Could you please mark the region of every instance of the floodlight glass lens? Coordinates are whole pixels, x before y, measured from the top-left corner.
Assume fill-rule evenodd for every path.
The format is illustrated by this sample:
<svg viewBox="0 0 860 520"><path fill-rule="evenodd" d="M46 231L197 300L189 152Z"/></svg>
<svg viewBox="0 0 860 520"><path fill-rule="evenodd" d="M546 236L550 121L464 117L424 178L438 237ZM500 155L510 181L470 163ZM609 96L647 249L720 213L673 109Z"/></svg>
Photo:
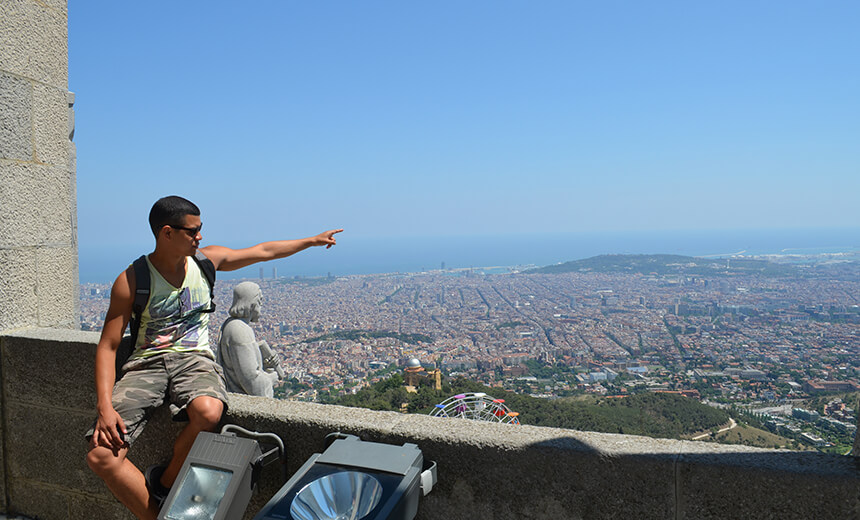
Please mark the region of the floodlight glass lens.
<svg viewBox="0 0 860 520"><path fill-rule="evenodd" d="M232 477L232 471L213 468L192 464L183 479L166 516L169 520L212 520L225 493Z"/></svg>
<svg viewBox="0 0 860 520"><path fill-rule="evenodd" d="M296 496L291 505L290 512L294 520L358 520L369 514L379 502L382 495L382 486L378 480L369 474L353 471L345 471L331 474L317 479L303 487Z"/></svg>

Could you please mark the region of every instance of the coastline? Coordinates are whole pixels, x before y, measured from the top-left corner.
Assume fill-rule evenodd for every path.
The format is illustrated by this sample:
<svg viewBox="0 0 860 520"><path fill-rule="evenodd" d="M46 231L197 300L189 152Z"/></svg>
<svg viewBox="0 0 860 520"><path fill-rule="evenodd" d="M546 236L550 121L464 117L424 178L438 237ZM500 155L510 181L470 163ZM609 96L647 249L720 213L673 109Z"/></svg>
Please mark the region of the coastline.
<svg viewBox="0 0 860 520"><path fill-rule="evenodd" d="M308 277L421 272L441 269L443 261L447 270L475 268L482 266L544 266L606 254L674 254L707 258L757 258L780 262L804 262L816 258L825 261L860 260L860 228L833 228L794 230L732 230L554 233L440 237L352 237L347 234L340 239L337 247L327 251L311 249L291 257L218 275L223 279L244 278L260 278L261 266L266 278L272 277L275 268L279 277ZM153 247L149 241L138 244L110 245L79 244L80 283L108 283L135 258ZM229 247L241 247L247 244L222 242Z"/></svg>

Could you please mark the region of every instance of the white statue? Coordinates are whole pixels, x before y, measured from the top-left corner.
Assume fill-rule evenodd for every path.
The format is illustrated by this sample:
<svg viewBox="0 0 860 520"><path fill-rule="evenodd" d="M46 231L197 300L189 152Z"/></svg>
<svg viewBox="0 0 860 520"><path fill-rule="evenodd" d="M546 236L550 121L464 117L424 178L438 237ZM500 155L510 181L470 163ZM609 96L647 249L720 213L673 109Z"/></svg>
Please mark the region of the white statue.
<svg viewBox="0 0 860 520"><path fill-rule="evenodd" d="M217 356L219 364L223 367L228 391L268 397L273 397L273 386L284 377L279 358L264 340L257 342L253 331L248 322L255 322L259 320L262 298L261 288L254 282L241 282L234 289L233 303L229 311L230 317L222 325Z"/></svg>

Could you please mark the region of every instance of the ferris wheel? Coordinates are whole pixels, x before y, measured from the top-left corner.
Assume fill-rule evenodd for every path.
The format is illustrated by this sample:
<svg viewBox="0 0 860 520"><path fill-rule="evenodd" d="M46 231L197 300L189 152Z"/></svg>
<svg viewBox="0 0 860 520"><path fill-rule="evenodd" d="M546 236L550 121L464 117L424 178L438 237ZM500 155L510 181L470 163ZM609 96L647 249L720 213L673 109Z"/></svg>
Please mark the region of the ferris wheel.
<svg viewBox="0 0 860 520"><path fill-rule="evenodd" d="M429 415L441 417L459 418L515 424L520 424L518 417L519 413L511 411L504 403L504 399L496 399L484 393L463 393L451 397L436 405Z"/></svg>

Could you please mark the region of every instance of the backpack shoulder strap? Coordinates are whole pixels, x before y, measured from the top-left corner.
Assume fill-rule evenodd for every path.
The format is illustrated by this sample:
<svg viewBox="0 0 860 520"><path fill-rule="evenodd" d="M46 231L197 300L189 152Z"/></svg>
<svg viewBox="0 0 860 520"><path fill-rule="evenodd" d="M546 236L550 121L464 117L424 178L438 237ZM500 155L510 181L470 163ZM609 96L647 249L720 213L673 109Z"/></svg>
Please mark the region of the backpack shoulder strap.
<svg viewBox="0 0 860 520"><path fill-rule="evenodd" d="M134 298L132 308L132 317L130 323L130 332L132 341L132 345L136 344L137 337L140 325L142 314L148 303L150 295L151 283L149 268L144 254L133 262L133 268L135 275L135 287Z"/></svg>
<svg viewBox="0 0 860 520"><path fill-rule="evenodd" d="M132 305L132 314L129 323L129 329L130 333L128 337L122 337L116 353L115 370L117 381L121 376L123 366L135 349L143 312L148 304L151 290L151 281L149 269L145 256L141 256L132 263L135 279L134 299Z"/></svg>
<svg viewBox="0 0 860 520"><path fill-rule="evenodd" d="M210 291L210 308L205 312L213 312L215 309L214 294L214 288L216 277L216 269L213 262L200 251L198 250L193 258L203 273L209 285Z"/></svg>

